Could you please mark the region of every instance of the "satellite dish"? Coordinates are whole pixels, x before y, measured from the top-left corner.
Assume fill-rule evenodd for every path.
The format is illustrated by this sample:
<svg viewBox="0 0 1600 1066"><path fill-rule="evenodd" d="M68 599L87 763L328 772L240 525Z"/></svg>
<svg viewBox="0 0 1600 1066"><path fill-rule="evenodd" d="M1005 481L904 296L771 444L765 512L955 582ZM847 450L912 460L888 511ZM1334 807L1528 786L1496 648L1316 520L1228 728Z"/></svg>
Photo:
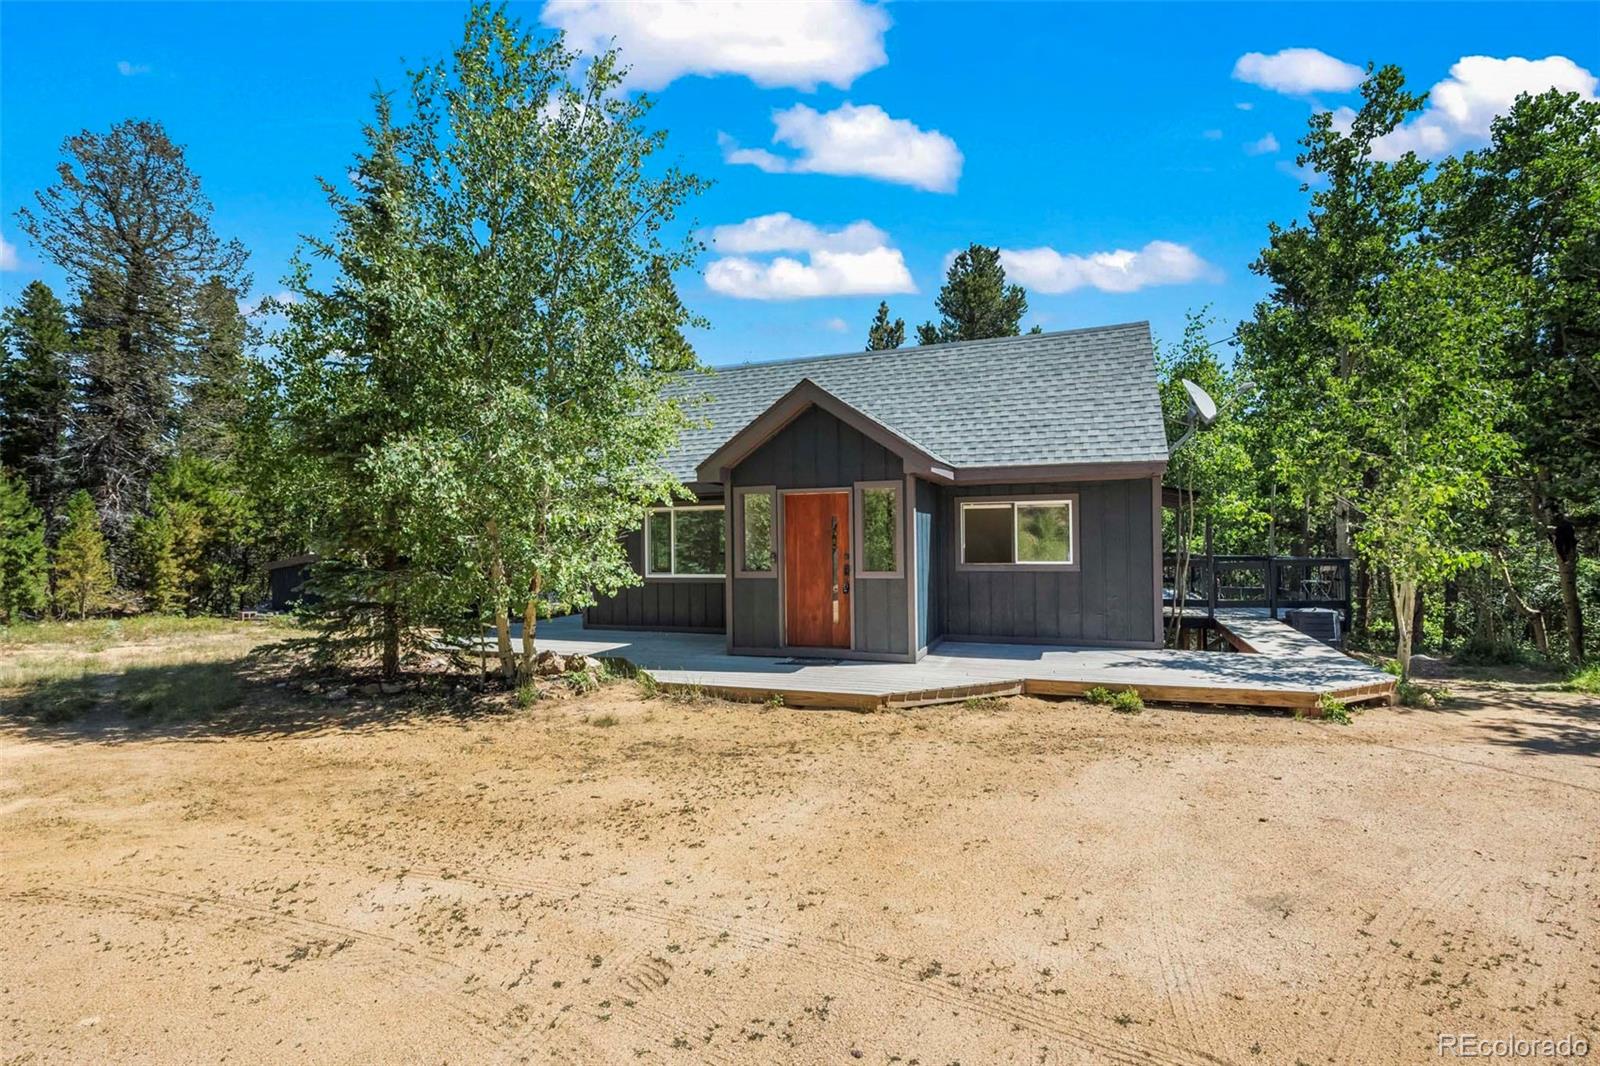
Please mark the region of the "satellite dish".
<svg viewBox="0 0 1600 1066"><path fill-rule="evenodd" d="M1198 420L1200 424L1208 426L1215 421L1218 411L1217 404L1209 394L1199 385L1189 379L1181 379L1181 383L1188 395L1193 414Z"/></svg>

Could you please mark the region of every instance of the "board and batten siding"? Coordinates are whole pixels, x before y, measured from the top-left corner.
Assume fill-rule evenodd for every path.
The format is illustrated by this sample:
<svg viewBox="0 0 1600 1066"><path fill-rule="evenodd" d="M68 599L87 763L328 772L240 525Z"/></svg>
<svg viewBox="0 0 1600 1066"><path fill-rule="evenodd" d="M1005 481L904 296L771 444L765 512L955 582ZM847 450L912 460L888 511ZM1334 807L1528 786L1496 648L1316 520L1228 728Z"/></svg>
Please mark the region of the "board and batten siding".
<svg viewBox="0 0 1600 1066"><path fill-rule="evenodd" d="M1157 604L1154 545L1156 496L1149 478L1110 481L931 487L938 497L932 554L938 627L932 633L954 639L1152 645L1155 633ZM1068 495L1078 497L1078 570L967 570L957 567L960 548L959 501L969 498Z"/></svg>
<svg viewBox="0 0 1600 1066"><path fill-rule="evenodd" d="M623 589L615 596L604 598L584 611L585 626L596 628L663 629L705 632L723 632L725 627L724 581L718 578L704 579L647 579L641 585ZM638 574L644 574L644 538L642 528L626 534L623 541L630 563ZM721 500L707 499L702 502L720 504Z"/></svg>
<svg viewBox="0 0 1600 1066"><path fill-rule="evenodd" d="M915 480L915 496L913 516L913 554L916 587L918 651L925 650L942 632L939 598L934 593L937 571L935 532L940 495L934 485L920 478Z"/></svg>
<svg viewBox="0 0 1600 1066"><path fill-rule="evenodd" d="M731 488L773 486L779 489L852 489L856 483L870 481L903 481L904 467L900 457L825 411L812 406L729 470ZM909 655L906 578L851 578L855 651L888 655ZM772 649L779 647L781 604L778 577L766 578L734 578L732 643L735 648Z"/></svg>

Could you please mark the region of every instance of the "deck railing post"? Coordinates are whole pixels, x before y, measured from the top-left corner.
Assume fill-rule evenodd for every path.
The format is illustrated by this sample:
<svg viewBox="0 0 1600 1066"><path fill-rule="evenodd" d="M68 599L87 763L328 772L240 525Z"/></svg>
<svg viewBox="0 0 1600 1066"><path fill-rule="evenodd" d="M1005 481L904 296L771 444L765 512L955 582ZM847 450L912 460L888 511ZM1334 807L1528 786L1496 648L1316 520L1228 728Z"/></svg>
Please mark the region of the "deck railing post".
<svg viewBox="0 0 1600 1066"><path fill-rule="evenodd" d="M1276 621L1278 615L1278 562L1276 556L1268 556L1266 562L1266 579L1269 616Z"/></svg>

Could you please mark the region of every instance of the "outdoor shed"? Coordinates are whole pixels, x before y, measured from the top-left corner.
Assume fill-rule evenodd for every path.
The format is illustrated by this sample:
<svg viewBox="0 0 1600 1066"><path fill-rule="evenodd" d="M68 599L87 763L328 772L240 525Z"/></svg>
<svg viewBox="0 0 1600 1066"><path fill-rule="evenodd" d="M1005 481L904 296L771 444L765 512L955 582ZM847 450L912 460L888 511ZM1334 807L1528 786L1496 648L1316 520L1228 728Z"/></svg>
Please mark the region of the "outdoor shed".
<svg viewBox="0 0 1600 1066"><path fill-rule="evenodd" d="M684 434L668 466L696 495L695 502L652 508L625 545L643 583L588 608L586 627L724 632L730 653L914 661L943 640L1159 647L1161 643L1160 487L1168 456L1147 322L1099 328L745 365L687 377L675 388L700 401L694 413L709 422Z"/></svg>

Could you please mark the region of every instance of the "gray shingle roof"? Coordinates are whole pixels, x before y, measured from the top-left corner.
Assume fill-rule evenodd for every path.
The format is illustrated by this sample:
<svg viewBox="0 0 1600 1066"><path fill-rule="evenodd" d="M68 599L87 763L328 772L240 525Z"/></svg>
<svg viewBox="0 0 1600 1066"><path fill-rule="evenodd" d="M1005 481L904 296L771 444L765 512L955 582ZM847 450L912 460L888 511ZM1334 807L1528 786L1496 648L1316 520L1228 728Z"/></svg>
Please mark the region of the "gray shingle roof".
<svg viewBox="0 0 1600 1066"><path fill-rule="evenodd" d="M668 468L683 481L694 481L697 464L806 378L954 467L1166 461L1167 451L1148 322L1127 324L1023 336L739 365L687 377L670 391L705 399L691 408L694 416L711 424L687 429L668 459Z"/></svg>

